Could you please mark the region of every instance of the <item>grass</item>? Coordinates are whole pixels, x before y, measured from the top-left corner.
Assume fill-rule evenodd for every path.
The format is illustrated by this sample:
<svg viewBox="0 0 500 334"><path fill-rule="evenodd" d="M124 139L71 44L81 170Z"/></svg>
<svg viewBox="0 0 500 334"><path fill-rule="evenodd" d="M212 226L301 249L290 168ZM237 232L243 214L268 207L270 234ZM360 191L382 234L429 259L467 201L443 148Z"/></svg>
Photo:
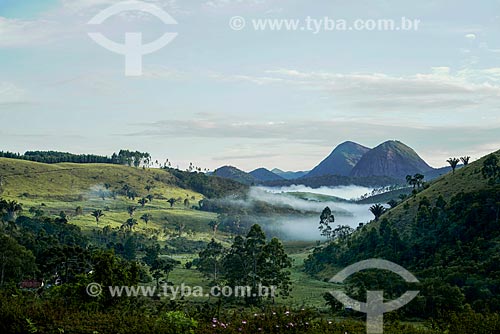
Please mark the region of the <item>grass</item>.
<svg viewBox="0 0 500 334"><path fill-rule="evenodd" d="M70 221L84 230L90 230L106 226L119 227L129 218L127 211L128 205L137 207L134 217L140 223L135 229L140 232L149 229L174 229L176 224L185 224L185 230L197 231L201 234L198 238L210 241L210 229L207 223L216 218L216 214L192 209L192 205L196 205L204 196L193 191L175 186L175 177L166 171L158 169L146 169L106 164L75 164L71 163L47 164L14 159L0 158L0 176L3 182L3 198L20 202L27 211L30 207L40 208L50 215L58 215L62 210L70 217ZM121 195L111 198L111 191L120 191L125 184L135 190L139 195L134 201ZM105 215L98 224L90 214L95 209L102 209ZM143 208L137 200L151 193L155 198ZM145 213L150 213L153 218L147 225L139 219ZM180 199L173 207L166 200L170 198ZM75 211L78 206L83 209L83 215L76 215ZM186 208L183 202L186 198L191 204ZM149 184L153 188L148 192L144 187ZM105 198L100 197L105 193Z"/></svg>

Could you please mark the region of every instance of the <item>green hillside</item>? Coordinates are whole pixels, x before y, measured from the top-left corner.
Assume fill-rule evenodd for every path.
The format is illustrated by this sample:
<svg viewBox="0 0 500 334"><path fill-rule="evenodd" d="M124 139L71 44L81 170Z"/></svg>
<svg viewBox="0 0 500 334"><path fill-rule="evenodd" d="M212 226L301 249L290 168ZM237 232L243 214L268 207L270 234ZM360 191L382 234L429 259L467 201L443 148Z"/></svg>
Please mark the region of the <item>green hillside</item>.
<svg viewBox="0 0 500 334"><path fill-rule="evenodd" d="M16 200L21 203L26 211L32 208L38 208L49 214L56 215L63 211L69 216L71 222L85 229L107 226L119 227L130 217L126 209L134 205L137 209L134 215L138 220L145 213L152 214L152 220L146 225L141 220L136 230L174 228L175 224L182 223L186 225L186 230L192 229L209 232L207 223L215 218L216 214L191 209L205 196L195 191L179 187L180 180L167 171L159 169L146 169L107 164L75 164L71 163L47 164L14 159L0 158L0 175L2 182L2 197L8 200ZM90 214L95 209L103 210L104 216L98 224ZM143 207L137 200L152 194L153 199ZM122 193L125 186L135 193L135 199L128 198ZM167 201L172 198L177 201L172 207ZM76 207L82 207L82 214L76 215Z"/></svg>
<svg viewBox="0 0 500 334"><path fill-rule="evenodd" d="M415 196L410 197L394 208L385 213L381 218L389 218L402 233L410 227L413 222L418 210L418 204L425 196L434 205L440 196L447 200L453 196L461 192L467 193L485 189L491 189L492 187L485 178L481 175L481 168L483 163L487 156L477 160L462 168L457 169L454 173L450 172L430 182L428 188L421 191ZM494 153L500 158L500 150Z"/></svg>
<svg viewBox="0 0 500 334"><path fill-rule="evenodd" d="M500 311L500 271L499 267L500 241L500 164L489 155L434 181L426 188L388 211L377 220L362 227L348 237L339 238L316 249L305 262L305 268L308 273L319 278L330 278L338 269L359 261L374 258L380 258L394 262L411 271L419 280L420 295L401 312L408 317L440 317L447 312L468 312L472 310L483 314ZM347 284L346 289L354 292L376 287L384 282L399 286L399 294L407 288L385 274L369 272L361 274ZM483 164L487 158L491 163L486 169ZM483 176L483 171L490 171L488 179ZM492 153L499 157L500 151Z"/></svg>

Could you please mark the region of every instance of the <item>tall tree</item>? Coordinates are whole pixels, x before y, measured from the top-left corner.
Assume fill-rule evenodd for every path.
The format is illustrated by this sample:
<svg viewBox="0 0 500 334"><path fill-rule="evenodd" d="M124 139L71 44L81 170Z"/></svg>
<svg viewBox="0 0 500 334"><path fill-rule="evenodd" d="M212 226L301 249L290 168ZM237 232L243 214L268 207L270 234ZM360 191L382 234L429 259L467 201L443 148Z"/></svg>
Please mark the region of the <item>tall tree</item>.
<svg viewBox="0 0 500 334"><path fill-rule="evenodd" d="M470 156L463 156L465 157L461 157L460 159L465 167L466 166L467 166L469 162L470 158Z"/></svg>
<svg viewBox="0 0 500 334"><path fill-rule="evenodd" d="M220 278L218 273L222 270L221 265L225 252L225 250L221 243L219 243L212 239L205 249L199 253L199 260L197 266L198 270L205 274L206 276L210 278L212 283L217 286Z"/></svg>
<svg viewBox="0 0 500 334"><path fill-rule="evenodd" d="M325 236L330 242L332 239L332 233L333 229L331 225L335 220L334 216L331 211L330 207L325 207L320 216L320 220L318 229L320 230L322 236Z"/></svg>
<svg viewBox="0 0 500 334"><path fill-rule="evenodd" d="M137 226L137 220L133 218L130 218L121 226L126 227L130 230L132 230L135 226L136 224Z"/></svg>
<svg viewBox="0 0 500 334"><path fill-rule="evenodd" d="M159 281L164 275L165 277L166 282L168 285L168 278L170 273L175 267L179 262L171 258L157 258L153 263L151 267L153 275L157 282L157 286L159 286Z"/></svg>
<svg viewBox="0 0 500 334"><path fill-rule="evenodd" d="M93 210L91 214L95 219L96 220L96 224L98 224L100 220L101 217L105 216L102 210L98 209L97 210Z"/></svg>
<svg viewBox="0 0 500 334"><path fill-rule="evenodd" d="M372 205L369 209L371 213L375 216L375 221L378 221L381 216L385 211L385 207L380 204L374 204L376 205Z"/></svg>
<svg viewBox="0 0 500 334"><path fill-rule="evenodd" d="M178 200L174 198L170 198L166 201L170 204L170 207L174 207L173 206L177 201Z"/></svg>
<svg viewBox="0 0 500 334"><path fill-rule="evenodd" d="M452 169L453 175L457 166L460 161L460 159L456 158L450 158L446 161L448 162Z"/></svg>
<svg viewBox="0 0 500 334"><path fill-rule="evenodd" d="M481 171L484 178L494 180L499 177L500 177L500 170L499 161L498 157L494 154L491 154L484 160L483 165Z"/></svg>
<svg viewBox="0 0 500 334"><path fill-rule="evenodd" d="M4 214L2 218L5 222L14 221L17 219L17 216L23 209L21 204L14 200L10 200L12 201L2 201L2 203L0 203L0 214L3 210Z"/></svg>
<svg viewBox="0 0 500 334"><path fill-rule="evenodd" d="M134 214L137 209L135 206L128 206L127 211L130 217L133 217Z"/></svg>
<svg viewBox="0 0 500 334"><path fill-rule="evenodd" d="M152 220L152 215L150 213L146 213L144 214L139 218L142 220L146 223L147 226L148 222Z"/></svg>
<svg viewBox="0 0 500 334"><path fill-rule="evenodd" d="M213 236L215 237L219 226L220 224L220 222L215 220L213 220L209 222L209 226L211 227L213 232Z"/></svg>
<svg viewBox="0 0 500 334"><path fill-rule="evenodd" d="M143 208L148 202L149 201L145 198L140 198L142 199L138 200L138 204L140 204Z"/></svg>

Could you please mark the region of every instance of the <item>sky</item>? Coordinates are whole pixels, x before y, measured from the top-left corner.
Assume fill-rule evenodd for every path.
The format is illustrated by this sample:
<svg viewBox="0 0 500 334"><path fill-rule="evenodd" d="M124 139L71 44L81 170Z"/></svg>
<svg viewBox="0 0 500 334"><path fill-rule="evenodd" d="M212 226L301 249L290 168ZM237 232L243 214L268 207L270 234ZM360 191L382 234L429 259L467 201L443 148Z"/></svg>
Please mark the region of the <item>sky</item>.
<svg viewBox="0 0 500 334"><path fill-rule="evenodd" d="M500 1L466 1L292 0L154 0L146 1L170 15L178 24L167 24L145 12L129 11L109 18L100 25L88 25L89 21L103 10L123 1L113 0L0 0L0 150L23 152L27 150L52 150L109 155L123 148L150 152L159 162L167 159L184 169L191 161L199 167L213 169L223 165L233 165L247 171L260 167L288 170L310 170L340 143L349 139L371 148L387 140L397 139L412 147L433 167L444 166L448 157L470 155L473 160L500 148ZM144 43L153 42L167 32L178 35L162 49L142 57L142 76L125 76L125 56L104 49L87 35L97 31L117 43L124 43L126 32L142 32ZM343 21L392 19L399 24L401 18L419 20L418 30L369 30L287 29L262 31L254 28L254 20L299 20L302 29L308 17L318 23ZM230 26L233 17L243 17L247 25L239 31Z"/></svg>

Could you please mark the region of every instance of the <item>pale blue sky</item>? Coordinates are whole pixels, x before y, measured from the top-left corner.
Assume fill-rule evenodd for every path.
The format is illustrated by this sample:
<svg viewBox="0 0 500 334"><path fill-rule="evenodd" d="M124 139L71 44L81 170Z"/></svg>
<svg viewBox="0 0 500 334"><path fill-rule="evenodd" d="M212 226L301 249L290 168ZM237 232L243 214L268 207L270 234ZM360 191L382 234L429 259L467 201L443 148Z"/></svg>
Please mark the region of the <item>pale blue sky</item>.
<svg viewBox="0 0 500 334"><path fill-rule="evenodd" d="M431 165L441 166L448 157L468 154L475 159L500 147L500 1L431 1L319 0L315 1L277 0L150 0L175 18L179 25L166 26L150 16L121 15L96 28L85 24L103 9L120 0L0 0L0 150L21 151L36 149L107 154L125 148L149 151L157 159L167 158L183 167L192 162L212 169L226 163L248 170L261 166L296 170L312 168L340 142L350 139L370 147L389 139L401 140L417 150ZM248 22L253 18L302 19L308 16L318 19L327 16L334 19L399 19L403 16L421 21L419 31L324 31L316 34L306 31L254 31ZM144 73L143 77L124 77L124 56L105 50L90 39L86 33L101 31L111 39L121 42L126 31L141 31L148 42L168 31L177 32L179 36L163 49L143 58ZM247 18L247 27L241 31L231 31L228 22L233 15Z"/></svg>

